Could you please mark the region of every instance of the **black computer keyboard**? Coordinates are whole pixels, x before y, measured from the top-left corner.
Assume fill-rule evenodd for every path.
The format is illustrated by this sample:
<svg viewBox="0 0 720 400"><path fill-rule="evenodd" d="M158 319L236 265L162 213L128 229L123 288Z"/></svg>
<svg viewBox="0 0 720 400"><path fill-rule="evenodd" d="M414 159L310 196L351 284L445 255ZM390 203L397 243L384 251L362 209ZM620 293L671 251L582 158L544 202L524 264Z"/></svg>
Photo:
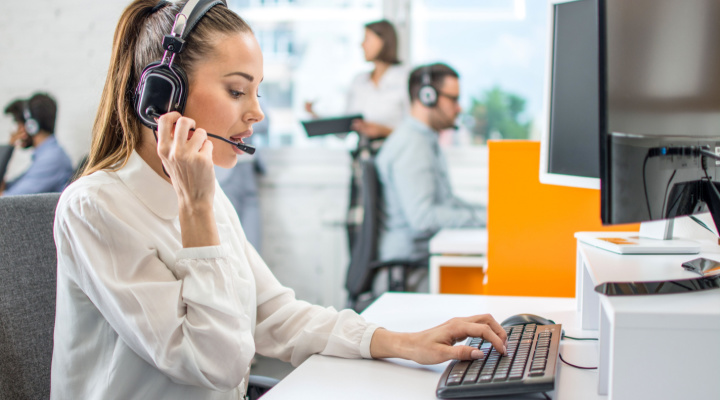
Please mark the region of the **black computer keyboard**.
<svg viewBox="0 0 720 400"><path fill-rule="evenodd" d="M483 358L470 361L454 361L449 364L440 379L436 393L439 398L454 398L477 397L550 391L554 390L556 365L558 358L561 335L561 325L544 325L528 324L504 327L508 335L507 356L503 356L493 348L489 342L479 338L469 338L466 344L480 349L484 354Z"/></svg>

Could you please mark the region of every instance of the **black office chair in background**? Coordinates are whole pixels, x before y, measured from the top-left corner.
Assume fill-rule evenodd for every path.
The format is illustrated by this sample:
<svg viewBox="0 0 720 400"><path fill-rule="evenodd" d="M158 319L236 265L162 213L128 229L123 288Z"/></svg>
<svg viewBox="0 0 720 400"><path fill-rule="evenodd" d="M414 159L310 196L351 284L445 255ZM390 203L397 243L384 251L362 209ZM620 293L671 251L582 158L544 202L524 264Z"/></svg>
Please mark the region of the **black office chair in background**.
<svg viewBox="0 0 720 400"><path fill-rule="evenodd" d="M388 291L402 292L407 290L407 279L411 270L419 268L427 268L428 257L413 259L403 259L383 261L378 261L378 242L383 213L381 199L382 193L373 158L360 159L362 173L361 184L361 192L363 216L359 232L351 246L351 255L346 280L346 288L348 292L348 307L360 312L366 308L380 293L372 290L376 275L381 271L386 270L388 279L387 286Z"/></svg>

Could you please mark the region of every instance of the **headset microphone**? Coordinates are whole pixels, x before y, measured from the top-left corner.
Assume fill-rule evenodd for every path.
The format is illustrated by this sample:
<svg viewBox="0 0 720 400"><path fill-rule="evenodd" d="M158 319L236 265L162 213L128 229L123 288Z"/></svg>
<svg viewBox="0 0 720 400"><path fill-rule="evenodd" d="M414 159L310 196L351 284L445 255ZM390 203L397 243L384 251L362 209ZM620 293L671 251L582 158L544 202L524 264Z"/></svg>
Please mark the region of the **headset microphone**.
<svg viewBox="0 0 720 400"><path fill-rule="evenodd" d="M246 153L251 155L255 153L256 149L252 146L247 144L241 143L237 143L220 136L209 133L206 134L209 136L215 138L230 144L234 146ZM153 106L146 108L145 113L154 118L159 118L160 114L156 110ZM190 131L196 131L193 127Z"/></svg>

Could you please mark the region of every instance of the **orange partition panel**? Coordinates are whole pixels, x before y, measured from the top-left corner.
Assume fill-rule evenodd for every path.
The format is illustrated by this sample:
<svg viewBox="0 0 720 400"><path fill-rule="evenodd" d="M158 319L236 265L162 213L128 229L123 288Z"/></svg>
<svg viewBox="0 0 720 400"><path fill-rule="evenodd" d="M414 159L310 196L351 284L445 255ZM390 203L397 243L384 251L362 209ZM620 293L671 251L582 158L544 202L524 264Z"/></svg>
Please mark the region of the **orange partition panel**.
<svg viewBox="0 0 720 400"><path fill-rule="evenodd" d="M603 226L600 217L600 190L566 187L539 183L540 143L535 141L489 141L488 258L488 280L484 293L492 295L571 297L575 295L576 244L574 233L580 231L639 231L639 224L627 225Z"/></svg>
<svg viewBox="0 0 720 400"><path fill-rule="evenodd" d="M439 270L440 274L440 281L439 293L446 294L484 294L484 274L482 264L477 267L470 267L444 266L440 266Z"/></svg>

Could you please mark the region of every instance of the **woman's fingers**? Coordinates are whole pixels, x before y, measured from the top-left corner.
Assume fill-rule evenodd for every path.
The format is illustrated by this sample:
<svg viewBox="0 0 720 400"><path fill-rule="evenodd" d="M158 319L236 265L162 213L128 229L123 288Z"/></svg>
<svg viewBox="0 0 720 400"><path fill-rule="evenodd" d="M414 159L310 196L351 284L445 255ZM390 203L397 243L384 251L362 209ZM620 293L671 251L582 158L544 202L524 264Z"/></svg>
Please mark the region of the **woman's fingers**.
<svg viewBox="0 0 720 400"><path fill-rule="evenodd" d="M207 141L209 142L208 138L207 133L204 129L198 127L194 132L190 132L191 135L188 141L189 146L191 151L198 152L202 148L204 143Z"/></svg>
<svg viewBox="0 0 720 400"><path fill-rule="evenodd" d="M171 112L160 117L158 121L158 153L163 159L176 158L181 154L185 154L190 155L199 151L207 140L207 134L205 130L201 128L191 131L195 126L195 122L193 119L181 116L178 112Z"/></svg>
<svg viewBox="0 0 720 400"><path fill-rule="evenodd" d="M505 343L507 340L507 333L503 327L489 314L482 314L469 317L465 317L468 322L480 323L487 324Z"/></svg>
<svg viewBox="0 0 720 400"><path fill-rule="evenodd" d="M158 121L157 133L158 147L158 154L163 159L167 159L170 153L171 147L173 140L173 131L177 120L181 118L181 114L177 112L172 112L161 115Z"/></svg>
<svg viewBox="0 0 720 400"><path fill-rule="evenodd" d="M477 359L483 356L483 352L477 348L469 346L461 345L453 346L451 350L452 354L451 354L450 358L454 359L463 360L472 360Z"/></svg>
<svg viewBox="0 0 720 400"><path fill-rule="evenodd" d="M481 337L492 344L493 347L502 354L506 354L507 352L505 344L506 340L500 337L489 325L472 322L466 322L465 331L468 337Z"/></svg>
<svg viewBox="0 0 720 400"><path fill-rule="evenodd" d="M506 354L506 347L505 345L507 336L504 331L498 332L487 322L492 322L486 317L493 318L489 316L480 316L484 318L473 317L458 318L448 321L447 326L448 332L455 341L465 340L468 337L480 337L491 343L494 348L502 354ZM486 322L479 322L481 321L488 321Z"/></svg>
<svg viewBox="0 0 720 400"><path fill-rule="evenodd" d="M181 149L184 148L184 144L188 141L189 135L189 130L195 128L195 121L189 118L185 117L180 117L176 122L173 141L177 149Z"/></svg>

